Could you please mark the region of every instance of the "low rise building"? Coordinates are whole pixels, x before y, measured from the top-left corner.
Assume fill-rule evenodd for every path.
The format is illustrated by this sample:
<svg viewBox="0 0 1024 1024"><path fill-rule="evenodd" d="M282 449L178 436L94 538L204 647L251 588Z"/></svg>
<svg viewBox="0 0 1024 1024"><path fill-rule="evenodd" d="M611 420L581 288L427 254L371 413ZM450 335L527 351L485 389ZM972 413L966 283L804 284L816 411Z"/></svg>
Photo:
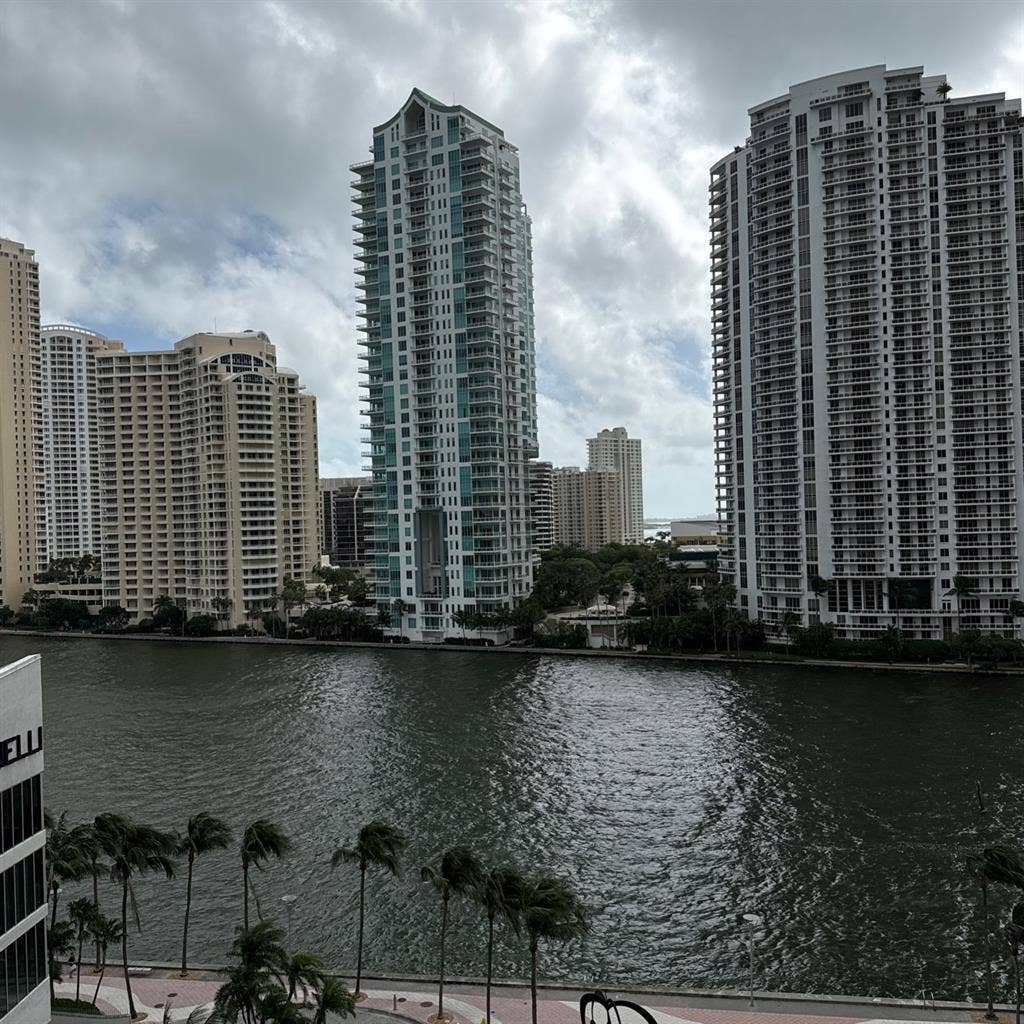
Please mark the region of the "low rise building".
<svg viewBox="0 0 1024 1024"><path fill-rule="evenodd" d="M44 858L45 840L42 785L43 750L40 656L34 655L0 668L0 898L0 1019L5 1024L40 1024L50 1019L46 933L47 899Z"/></svg>

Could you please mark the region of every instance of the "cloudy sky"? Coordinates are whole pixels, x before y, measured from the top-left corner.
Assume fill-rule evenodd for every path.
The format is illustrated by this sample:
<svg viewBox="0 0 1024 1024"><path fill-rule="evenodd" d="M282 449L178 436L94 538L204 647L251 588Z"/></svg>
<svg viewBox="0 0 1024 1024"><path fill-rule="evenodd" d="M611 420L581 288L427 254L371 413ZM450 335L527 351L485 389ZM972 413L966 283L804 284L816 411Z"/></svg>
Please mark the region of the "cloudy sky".
<svg viewBox="0 0 1024 1024"><path fill-rule="evenodd" d="M584 438L603 426L622 425L644 440L648 515L692 514L713 511L706 223L707 167L746 136L746 107L785 91L790 83L866 64L925 65L930 73L946 72L957 92L1024 92L1024 6L1019 2L728 2L518 3L405 0L371 3L209 2L3 2L0 9L0 233L35 247L40 262L44 321L80 323L137 346L163 346L197 330L263 328L319 399L321 464L325 476L351 473L359 467L355 318L348 165L367 156L372 126L391 117L415 84L436 97L462 103L501 127L521 151L524 193L533 218L542 456L564 465L585 461Z"/></svg>

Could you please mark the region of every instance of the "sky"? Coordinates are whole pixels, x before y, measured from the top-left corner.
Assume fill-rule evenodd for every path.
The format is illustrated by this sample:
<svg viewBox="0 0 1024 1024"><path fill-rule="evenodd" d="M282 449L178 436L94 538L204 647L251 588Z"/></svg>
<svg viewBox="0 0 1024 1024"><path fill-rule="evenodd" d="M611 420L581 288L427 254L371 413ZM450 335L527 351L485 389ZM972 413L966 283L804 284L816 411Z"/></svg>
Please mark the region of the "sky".
<svg viewBox="0 0 1024 1024"><path fill-rule="evenodd" d="M1017 2L681 2L521 3L394 0L372 3L209 2L168 3L95 0L65 4L0 0L0 232L37 250L44 322L78 323L139 348L165 346L202 330L264 330L318 400L321 471L327 477L360 471L358 375L349 165L367 157L374 126L394 115L415 85L439 99L461 103L501 128L520 150L523 191L532 219L541 457L559 464L585 464L587 436L619 424L643 440L647 516L700 515L714 511L706 190L710 164L747 138L747 107L785 92L791 84L845 69L882 63L946 74L958 94L999 91L1024 96L1024 4Z"/></svg>

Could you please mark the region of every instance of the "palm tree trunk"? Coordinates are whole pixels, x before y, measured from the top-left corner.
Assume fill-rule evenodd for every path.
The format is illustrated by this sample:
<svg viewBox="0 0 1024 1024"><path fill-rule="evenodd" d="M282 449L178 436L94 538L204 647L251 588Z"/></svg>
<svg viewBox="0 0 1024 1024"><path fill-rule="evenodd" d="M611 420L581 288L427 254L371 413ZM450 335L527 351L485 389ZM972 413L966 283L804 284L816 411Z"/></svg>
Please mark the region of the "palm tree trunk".
<svg viewBox="0 0 1024 1024"><path fill-rule="evenodd" d="M247 932L249 929L249 898L248 875L248 863L247 858L243 857L243 930Z"/></svg>
<svg viewBox="0 0 1024 1024"><path fill-rule="evenodd" d="M76 969L76 987L75 1002L77 1003L80 998L80 987L82 963L82 956L85 934L84 930L79 933L78 951Z"/></svg>
<svg viewBox="0 0 1024 1024"><path fill-rule="evenodd" d="M530 944L531 966L531 1018L532 1024L537 1024L537 938L531 937Z"/></svg>
<svg viewBox="0 0 1024 1024"><path fill-rule="evenodd" d="M992 973L992 965L990 927L987 883L982 882L983 909L985 936L986 978L987 1002L986 1018L995 1019Z"/></svg>
<svg viewBox="0 0 1024 1024"><path fill-rule="evenodd" d="M485 995L486 1003L486 1024L491 1024L491 993L492 971L493 944L494 928L494 915L490 914L488 918L488 935L487 952L486 985Z"/></svg>
<svg viewBox="0 0 1024 1024"><path fill-rule="evenodd" d="M438 1018L440 1019L443 1015L444 970L444 960L448 910L448 899L445 895L442 899L443 906L440 951L439 982L438 1007Z"/></svg>
<svg viewBox="0 0 1024 1024"><path fill-rule="evenodd" d="M123 884L122 903L122 959L125 985L127 994L129 1011L129 1021L134 1021L136 1013L128 970L127 937L128 932L127 923L128 891L128 884L126 880Z"/></svg>
<svg viewBox="0 0 1024 1024"><path fill-rule="evenodd" d="M92 862L93 903L98 919L100 910L99 903L98 878L98 872L95 857ZM95 965L96 970L100 970L101 966L101 948L99 939L97 939L95 949L96 954Z"/></svg>
<svg viewBox="0 0 1024 1024"><path fill-rule="evenodd" d="M51 928L56 924L59 895L59 885L55 877L51 883L51 889L53 896L53 901L50 924Z"/></svg>
<svg viewBox="0 0 1024 1024"><path fill-rule="evenodd" d="M192 896L192 888L194 857L194 850L190 850L188 857L187 886L186 893L186 903L183 933L182 960L180 976L184 978L187 974L187 944L191 902Z"/></svg>
<svg viewBox="0 0 1024 1024"><path fill-rule="evenodd" d="M357 969L355 989L355 995L358 996L361 990L361 971L363 944L364 926L364 910L365 880L366 866L361 864L359 903L359 915L357 949Z"/></svg>
<svg viewBox="0 0 1024 1024"><path fill-rule="evenodd" d="M92 1005L95 1006L99 991L105 971L106 961L106 957L104 952L99 968L99 975L92 1000Z"/></svg>

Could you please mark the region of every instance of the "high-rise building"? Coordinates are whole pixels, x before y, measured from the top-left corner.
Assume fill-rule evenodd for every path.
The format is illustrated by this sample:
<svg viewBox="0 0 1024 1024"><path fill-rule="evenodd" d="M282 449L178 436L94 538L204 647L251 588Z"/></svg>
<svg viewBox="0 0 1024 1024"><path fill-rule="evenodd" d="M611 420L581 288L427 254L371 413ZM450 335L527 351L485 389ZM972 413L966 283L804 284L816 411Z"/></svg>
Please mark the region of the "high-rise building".
<svg viewBox="0 0 1024 1024"><path fill-rule="evenodd" d="M748 614L780 625L788 612L804 623L829 622L848 638L871 637L892 625L919 639L966 627L1008 631L1010 601L1024 594L1024 466L1021 438L1021 301L1024 296L1024 190L1020 102L997 94L954 98L943 76L925 76L920 66L889 70L881 64L809 81L750 109L751 136L712 168L710 193L713 345L718 508L726 540L720 563Z"/></svg>
<svg viewBox="0 0 1024 1024"><path fill-rule="evenodd" d="M631 544L642 543L644 538L643 481L641 439L629 438L626 428L616 427L599 431L596 437L587 439L588 455L588 469L592 471L615 471L621 475L621 487L622 521L624 525L624 542Z"/></svg>
<svg viewBox="0 0 1024 1024"><path fill-rule="evenodd" d="M0 860L0 1019L6 1024L36 1024L50 1019L49 976L46 940L47 892L44 859L45 838L42 784L43 762L42 698L39 654L0 668Z"/></svg>
<svg viewBox="0 0 1024 1024"><path fill-rule="evenodd" d="M362 569L368 564L370 557L367 546L368 535L372 527L374 498L372 477L323 478L319 481L323 531L322 552L327 554L333 566L352 569Z"/></svg>
<svg viewBox="0 0 1024 1024"><path fill-rule="evenodd" d="M165 595L191 615L205 612L237 626L257 612L274 607L286 575L308 583L317 557L318 470L315 398L304 392L294 371L277 366L275 349L266 334L247 331L239 334L195 334L177 343L172 350L149 352L101 351L96 354L102 514L102 566L104 603L122 605L133 618L151 617L156 601Z"/></svg>
<svg viewBox="0 0 1024 1024"><path fill-rule="evenodd" d="M533 589L529 534L529 460L537 454L532 268L530 221L521 195L518 152L499 129L463 106L449 106L415 89L395 116L373 130L372 158L354 164L356 254L363 311L362 352L369 450L374 483L373 582L377 605L391 612L393 628L419 641L462 635L451 616L462 609L488 613L518 605Z"/></svg>
<svg viewBox="0 0 1024 1024"><path fill-rule="evenodd" d="M124 345L94 332L70 325L43 326L40 331L39 372L41 427L39 442L41 453L43 502L37 514L42 520L47 558L52 559L79 557L86 554L100 555L100 535L99 438L97 434L96 352L121 351Z"/></svg>
<svg viewBox="0 0 1024 1024"><path fill-rule="evenodd" d="M625 542L626 534L624 511L622 474L614 470L583 470L571 466L554 468L552 472L553 540L555 545L575 547L595 551L607 544Z"/></svg>
<svg viewBox="0 0 1024 1024"><path fill-rule="evenodd" d="M554 542L554 514L553 469L552 463L544 461L531 461L528 468L529 480L529 504L530 548L535 553L540 553L551 548Z"/></svg>
<svg viewBox="0 0 1024 1024"><path fill-rule="evenodd" d="M46 555L38 511L41 495L40 455L38 441L41 432L38 374L40 313L38 266L33 252L18 242L0 238L0 604L17 608Z"/></svg>

